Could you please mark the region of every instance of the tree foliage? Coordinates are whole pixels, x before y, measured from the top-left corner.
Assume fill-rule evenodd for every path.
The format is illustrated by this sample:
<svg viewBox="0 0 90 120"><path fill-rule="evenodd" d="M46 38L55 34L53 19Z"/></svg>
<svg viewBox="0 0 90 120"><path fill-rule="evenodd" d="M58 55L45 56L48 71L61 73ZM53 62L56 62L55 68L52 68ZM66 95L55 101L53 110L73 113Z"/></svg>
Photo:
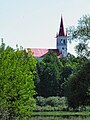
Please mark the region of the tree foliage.
<svg viewBox="0 0 90 120"><path fill-rule="evenodd" d="M47 97L52 96L64 96L64 86L65 80L66 82L68 78L73 72L74 71L77 69L78 59L74 56L70 54L69 53L67 57L65 57L58 59L56 54L54 53L52 52L54 51L50 51L41 62L38 62L37 66L37 70L39 78L39 81L38 81L36 86L37 92L39 96Z"/></svg>
<svg viewBox="0 0 90 120"><path fill-rule="evenodd" d="M76 28L74 26L70 27L69 32L68 30L70 37L71 35L72 39L78 39L78 40L86 42L88 40L90 40L90 15L84 15L78 20L78 24Z"/></svg>
<svg viewBox="0 0 90 120"><path fill-rule="evenodd" d="M83 105L90 105L90 61L86 62L85 62L78 71L71 75L67 82L66 83L65 91L66 90L65 96L67 97L68 103L70 107L76 108Z"/></svg>
<svg viewBox="0 0 90 120"><path fill-rule="evenodd" d="M77 55L90 56L90 47L88 46L90 41L90 15L86 15L82 16L78 21L78 24L76 28L74 27L70 27L68 31L69 35L70 37L71 35L71 39L75 39L76 41L76 39L80 41L79 42L77 46L76 47L76 52L79 54Z"/></svg>
<svg viewBox="0 0 90 120"><path fill-rule="evenodd" d="M1 115L3 116L7 111L8 115L8 118L5 119L10 119L12 120L17 118L24 119L25 116L27 118L29 116L34 108L35 104L35 99L34 101L33 95L35 95L36 94L34 88L35 88L33 78L34 80L35 75L36 71L35 73L36 60L31 56L28 57L26 51L22 50L16 50L16 51L9 47L5 48L3 49L3 48L3 45L1 45L0 48L1 54L0 52L0 111L3 113L5 113ZM2 48L3 50L1 52Z"/></svg>
<svg viewBox="0 0 90 120"><path fill-rule="evenodd" d="M60 95L60 87L61 83L60 76L60 70L62 66L60 62L55 53L52 52L54 51L50 51L45 57L42 62L38 63L37 68L40 80L39 84L38 82L36 89L37 88L38 95L45 97L51 96L55 96Z"/></svg>

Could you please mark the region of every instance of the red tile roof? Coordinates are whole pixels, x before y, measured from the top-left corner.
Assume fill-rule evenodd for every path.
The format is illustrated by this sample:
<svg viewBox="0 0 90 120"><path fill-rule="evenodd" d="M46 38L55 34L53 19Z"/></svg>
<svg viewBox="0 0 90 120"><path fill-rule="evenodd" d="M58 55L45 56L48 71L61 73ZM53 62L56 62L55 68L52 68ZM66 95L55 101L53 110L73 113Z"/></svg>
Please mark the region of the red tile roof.
<svg viewBox="0 0 90 120"><path fill-rule="evenodd" d="M43 56L47 54L49 50L47 49L34 48L30 48L33 53L34 57L37 58L43 57Z"/></svg>
<svg viewBox="0 0 90 120"><path fill-rule="evenodd" d="M60 54L61 54L58 49L47 49L35 48L31 48L29 49L33 52L33 56L36 58L40 58L45 56L49 51L50 50L51 50L56 53L58 58L60 58Z"/></svg>

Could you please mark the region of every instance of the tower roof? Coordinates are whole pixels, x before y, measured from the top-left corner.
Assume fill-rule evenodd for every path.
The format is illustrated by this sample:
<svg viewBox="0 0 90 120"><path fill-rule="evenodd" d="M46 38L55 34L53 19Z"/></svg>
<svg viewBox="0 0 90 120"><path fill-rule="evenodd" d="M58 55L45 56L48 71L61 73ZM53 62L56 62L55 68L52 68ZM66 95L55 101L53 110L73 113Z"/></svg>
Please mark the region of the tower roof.
<svg viewBox="0 0 90 120"><path fill-rule="evenodd" d="M61 15L61 19L59 32L58 36L65 36L64 30L63 19Z"/></svg>

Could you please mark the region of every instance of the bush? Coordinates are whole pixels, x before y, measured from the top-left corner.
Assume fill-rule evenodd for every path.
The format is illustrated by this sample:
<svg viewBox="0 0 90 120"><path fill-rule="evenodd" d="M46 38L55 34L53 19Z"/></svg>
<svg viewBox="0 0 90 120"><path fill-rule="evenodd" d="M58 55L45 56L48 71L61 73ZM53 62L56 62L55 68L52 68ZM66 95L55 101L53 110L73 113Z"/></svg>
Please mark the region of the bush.
<svg viewBox="0 0 90 120"><path fill-rule="evenodd" d="M50 97L46 98L39 96L36 98L36 106L35 111L59 111L64 110L64 112L67 108L66 98L64 97L57 97L59 96L55 97Z"/></svg>
<svg viewBox="0 0 90 120"><path fill-rule="evenodd" d="M46 105L49 105L53 107L61 106L65 106L66 104L66 98L64 97L60 97L56 96L58 97L48 97L46 100Z"/></svg>
<svg viewBox="0 0 90 120"><path fill-rule="evenodd" d="M48 97L46 100L46 105L49 105L53 107L57 107L59 105L60 99L59 97Z"/></svg>
<svg viewBox="0 0 90 120"><path fill-rule="evenodd" d="M36 99L36 105L39 106L45 106L46 105L46 101L44 97L41 96L37 96Z"/></svg>

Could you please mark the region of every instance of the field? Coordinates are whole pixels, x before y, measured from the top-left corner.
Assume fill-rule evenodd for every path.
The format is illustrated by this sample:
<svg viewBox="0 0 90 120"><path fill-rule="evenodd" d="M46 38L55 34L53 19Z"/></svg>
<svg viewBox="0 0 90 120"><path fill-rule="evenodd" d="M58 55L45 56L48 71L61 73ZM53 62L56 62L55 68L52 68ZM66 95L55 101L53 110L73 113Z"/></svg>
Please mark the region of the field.
<svg viewBox="0 0 90 120"><path fill-rule="evenodd" d="M32 117L31 116L30 120L90 120L90 112L65 112L62 111L58 112L33 112Z"/></svg>
<svg viewBox="0 0 90 120"><path fill-rule="evenodd" d="M90 112L85 111L87 112L83 111L84 112L67 112L63 111L65 112L61 111L54 111L52 112L33 112L32 116L34 117L37 116L45 116L43 117L47 116L46 117L52 116L61 117L62 115L62 117L75 116L90 116Z"/></svg>
<svg viewBox="0 0 90 120"><path fill-rule="evenodd" d="M32 120L90 120L90 117L79 117L81 116L76 117L72 117L68 116L70 117L33 117L29 119Z"/></svg>

